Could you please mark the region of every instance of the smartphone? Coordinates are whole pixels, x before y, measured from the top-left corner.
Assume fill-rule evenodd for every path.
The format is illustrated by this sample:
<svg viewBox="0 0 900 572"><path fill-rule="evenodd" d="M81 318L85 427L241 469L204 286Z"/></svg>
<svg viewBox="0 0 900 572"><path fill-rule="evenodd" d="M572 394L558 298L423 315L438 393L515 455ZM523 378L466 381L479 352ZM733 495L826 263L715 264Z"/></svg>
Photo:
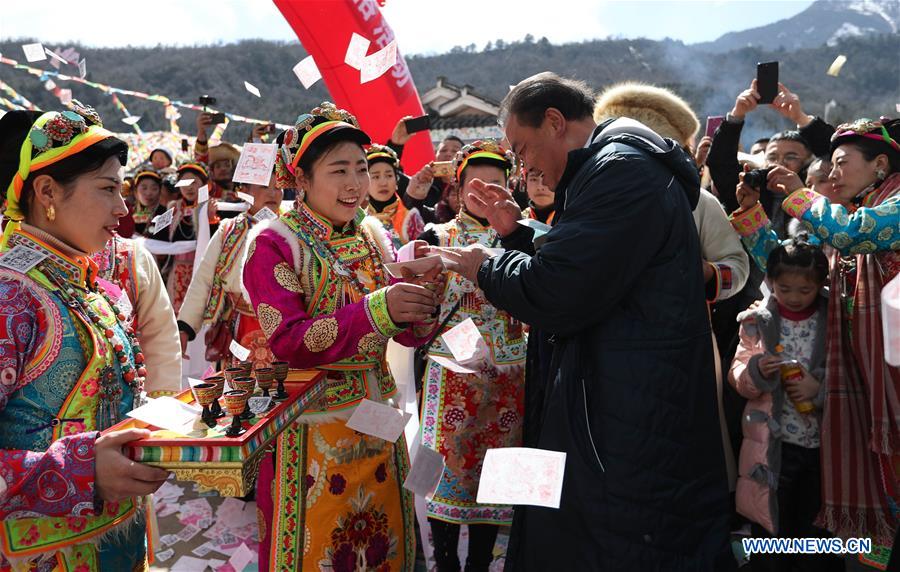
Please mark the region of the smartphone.
<svg viewBox="0 0 900 572"><path fill-rule="evenodd" d="M404 123L408 134L412 134L430 129L430 115L424 115L422 116L405 120Z"/></svg>
<svg viewBox="0 0 900 572"><path fill-rule="evenodd" d="M708 116L706 121L706 125L705 136L709 137L713 137L717 128L718 128L725 119L725 116Z"/></svg>
<svg viewBox="0 0 900 572"><path fill-rule="evenodd" d="M220 124L225 122L225 114L223 113L212 113L214 114L210 114L211 118L211 123L214 124Z"/></svg>
<svg viewBox="0 0 900 572"><path fill-rule="evenodd" d="M181 146L182 152L188 152L189 148L189 143L188 139L182 139L181 142Z"/></svg>
<svg viewBox="0 0 900 572"><path fill-rule="evenodd" d="M199 101L200 105L207 106L215 105L218 100L214 97L204 94L199 97Z"/></svg>
<svg viewBox="0 0 900 572"><path fill-rule="evenodd" d="M779 70L779 62L774 62L758 63L757 68L757 90L760 96L759 104L769 104L773 103L778 94Z"/></svg>
<svg viewBox="0 0 900 572"><path fill-rule="evenodd" d="M453 161L446 161L444 162L433 162L432 167L433 175L436 177L451 177L454 175L453 170Z"/></svg>

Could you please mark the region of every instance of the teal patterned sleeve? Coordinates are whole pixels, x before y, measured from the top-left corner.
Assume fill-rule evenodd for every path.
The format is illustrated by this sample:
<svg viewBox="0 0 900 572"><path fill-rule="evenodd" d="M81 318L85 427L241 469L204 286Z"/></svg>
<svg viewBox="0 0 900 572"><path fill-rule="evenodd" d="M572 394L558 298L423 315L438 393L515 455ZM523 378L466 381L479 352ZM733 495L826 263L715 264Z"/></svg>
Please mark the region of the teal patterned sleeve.
<svg viewBox="0 0 900 572"><path fill-rule="evenodd" d="M767 260L769 255L780 243L778 237L761 205L759 203L746 210L736 211L730 218L731 224L740 237L743 245L750 257L764 273L767 267Z"/></svg>
<svg viewBox="0 0 900 572"><path fill-rule="evenodd" d="M839 250L842 255L869 254L877 251L900 250L900 195L891 197L880 204L872 207L862 207L851 214L844 206L833 203L825 197L807 189L799 189L787 197L783 204L783 209L790 215L811 225L815 235Z"/></svg>

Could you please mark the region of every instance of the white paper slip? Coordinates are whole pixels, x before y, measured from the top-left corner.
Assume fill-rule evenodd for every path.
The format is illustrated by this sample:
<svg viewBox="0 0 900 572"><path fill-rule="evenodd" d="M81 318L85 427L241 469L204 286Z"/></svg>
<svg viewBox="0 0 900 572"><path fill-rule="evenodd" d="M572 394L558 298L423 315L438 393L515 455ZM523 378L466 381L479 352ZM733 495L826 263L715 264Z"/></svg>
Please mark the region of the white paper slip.
<svg viewBox="0 0 900 572"><path fill-rule="evenodd" d="M207 570L207 562L206 560L189 556L181 556L169 570L171 572L203 572Z"/></svg>
<svg viewBox="0 0 900 572"><path fill-rule="evenodd" d="M479 372L467 367L451 359L440 356L429 356L430 359L439 365L456 373L465 374L474 374Z"/></svg>
<svg viewBox="0 0 900 572"><path fill-rule="evenodd" d="M502 255L502 254L506 252L504 248L487 248L487 250L491 257Z"/></svg>
<svg viewBox="0 0 900 572"><path fill-rule="evenodd" d="M440 453L419 444L413 459L412 465L402 487L430 500L440 482L445 466L445 459Z"/></svg>
<svg viewBox="0 0 900 572"><path fill-rule="evenodd" d="M236 191L236 193L237 197L246 202L252 204L255 202L255 198L251 195L247 193L240 191Z"/></svg>
<svg viewBox="0 0 900 572"><path fill-rule="evenodd" d="M267 207L263 207L252 217L256 222L260 222L264 221L278 218L277 214Z"/></svg>
<svg viewBox="0 0 900 572"><path fill-rule="evenodd" d="M261 97L261 94L258 88L252 84L246 81L244 81L244 86L246 90L257 97Z"/></svg>
<svg viewBox="0 0 900 572"><path fill-rule="evenodd" d="M217 203L217 212L243 212L249 210L250 207L251 206L243 202L227 202L221 201Z"/></svg>
<svg viewBox="0 0 900 572"><path fill-rule="evenodd" d="M365 57L370 45L370 41L359 34L353 33L349 42L344 61L349 65L355 69L360 70L362 66Z"/></svg>
<svg viewBox="0 0 900 572"><path fill-rule="evenodd" d="M480 352L486 350L486 345L479 330L470 317L456 326L441 335L442 340L450 351L456 361L465 364L474 360L479 357Z"/></svg>
<svg viewBox="0 0 900 572"><path fill-rule="evenodd" d="M369 435L381 438L390 442L397 442L411 416L411 414L384 404L364 398L356 408L346 424L347 428Z"/></svg>
<svg viewBox="0 0 900 572"><path fill-rule="evenodd" d="M174 549L169 549L155 553L155 557L161 562L164 562L170 559L175 553Z"/></svg>
<svg viewBox="0 0 900 572"><path fill-rule="evenodd" d="M239 343L233 339L229 347L230 352L240 361L246 361L250 354L250 350L244 347Z"/></svg>
<svg viewBox="0 0 900 572"><path fill-rule="evenodd" d="M155 234L166 228L172 224L174 215L174 208L170 208L164 213L153 218L151 222L154 224L153 234Z"/></svg>
<svg viewBox="0 0 900 572"><path fill-rule="evenodd" d="M52 58L60 63L67 64L69 62L60 56L53 51L47 48L44 48L44 50L45 54L50 56Z"/></svg>
<svg viewBox="0 0 900 572"><path fill-rule="evenodd" d="M242 543L234 552L228 562L236 572L242 572L246 566L254 560L254 553L249 549L245 543Z"/></svg>
<svg viewBox="0 0 900 572"><path fill-rule="evenodd" d="M86 68L86 59L81 59L78 63L79 74L82 79L86 78L87 73Z"/></svg>
<svg viewBox="0 0 900 572"><path fill-rule="evenodd" d="M251 397L248 401L249 408L253 414L258 416L261 414L266 412L272 402L272 397Z"/></svg>
<svg viewBox="0 0 900 572"><path fill-rule="evenodd" d="M171 546L180 541L177 536L172 534L166 534L160 538L161 543L167 546Z"/></svg>
<svg viewBox="0 0 900 572"><path fill-rule="evenodd" d="M140 121L141 117L142 116L136 116L132 115L132 116L125 117L121 119L122 122L130 126L132 126L136 124Z"/></svg>
<svg viewBox="0 0 900 572"><path fill-rule="evenodd" d="M549 225L533 219L525 219L521 219L516 222L521 225L530 228L534 229L534 238L536 239L545 234L549 232L553 228Z"/></svg>
<svg viewBox="0 0 900 572"><path fill-rule="evenodd" d="M397 48L396 41L392 40L387 46L375 53L364 58L361 69L360 83L366 83L374 80L382 76L389 70L397 64Z"/></svg>
<svg viewBox="0 0 900 572"><path fill-rule="evenodd" d="M41 43L34 43L22 45L22 47L26 60L30 63L46 60L46 56L45 51Z"/></svg>
<svg viewBox="0 0 900 572"><path fill-rule="evenodd" d="M559 508L565 465L566 453L532 448L501 448L487 450L482 468L476 502L488 504L529 505Z"/></svg>
<svg viewBox="0 0 900 572"><path fill-rule="evenodd" d="M320 71L311 55L305 58L295 65L293 71L303 85L305 89L309 89L313 85L322 77Z"/></svg>
<svg viewBox="0 0 900 572"><path fill-rule="evenodd" d="M208 185L203 185L198 189L197 204L201 204L209 201L209 189Z"/></svg>
<svg viewBox="0 0 900 572"><path fill-rule="evenodd" d="M838 55L832 63L826 73L830 76L837 77L848 58L844 55Z"/></svg>
<svg viewBox="0 0 900 572"><path fill-rule="evenodd" d="M273 176L272 172L277 152L276 144L252 143L246 143L243 148L232 179L235 182L267 186Z"/></svg>
<svg viewBox="0 0 900 572"><path fill-rule="evenodd" d="M26 273L47 257L48 255L24 245L19 244L0 256L0 266L14 270L22 273Z"/></svg>
<svg viewBox="0 0 900 572"><path fill-rule="evenodd" d="M48 79L44 84L44 86L47 91L51 91L55 89L57 86L55 82L51 79Z"/></svg>
<svg viewBox="0 0 900 572"><path fill-rule="evenodd" d="M59 92L59 97L61 104L65 105L69 105L72 100L72 91L69 89L61 89Z"/></svg>
<svg viewBox="0 0 900 572"><path fill-rule="evenodd" d="M405 262L398 262L385 264L385 267L391 275L397 278L403 278L401 269L406 268L413 272L414 276L423 274L434 267L435 262L442 259L439 254L435 254Z"/></svg>
<svg viewBox="0 0 900 572"><path fill-rule="evenodd" d="M182 179L175 183L174 187L177 188L185 187L190 186L193 182L195 180L188 178L190 179Z"/></svg>
<svg viewBox="0 0 900 572"><path fill-rule="evenodd" d="M128 416L158 428L177 432L188 436L193 430L194 423L203 411L199 408L167 396L163 396L155 399L151 399L144 405L129 412Z"/></svg>

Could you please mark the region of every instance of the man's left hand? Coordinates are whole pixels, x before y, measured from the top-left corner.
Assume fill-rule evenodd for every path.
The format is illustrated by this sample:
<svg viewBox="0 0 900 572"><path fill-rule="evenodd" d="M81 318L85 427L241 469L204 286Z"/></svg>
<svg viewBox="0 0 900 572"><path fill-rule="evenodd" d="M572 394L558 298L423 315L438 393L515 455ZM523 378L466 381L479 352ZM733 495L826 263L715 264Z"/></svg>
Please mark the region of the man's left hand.
<svg viewBox="0 0 900 572"><path fill-rule="evenodd" d="M458 273L473 283L477 285L477 276L479 268L484 261L492 256L489 250L481 244L475 244L470 246L462 248L458 247L429 247L429 254L439 254L444 258L447 269Z"/></svg>

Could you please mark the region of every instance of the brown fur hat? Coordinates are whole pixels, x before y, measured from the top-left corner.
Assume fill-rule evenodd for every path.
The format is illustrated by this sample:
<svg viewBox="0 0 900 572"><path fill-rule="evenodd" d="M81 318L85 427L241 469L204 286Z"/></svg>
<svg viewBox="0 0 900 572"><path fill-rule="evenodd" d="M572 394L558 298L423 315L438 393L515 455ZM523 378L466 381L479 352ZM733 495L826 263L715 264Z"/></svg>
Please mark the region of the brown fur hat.
<svg viewBox="0 0 900 572"><path fill-rule="evenodd" d="M594 112L594 119L599 123L609 118L626 117L639 121L663 137L669 137L687 148L693 148L693 139L701 127L696 115L685 101L673 92L667 89L651 85L632 82L628 82L611 86L598 97Z"/></svg>

